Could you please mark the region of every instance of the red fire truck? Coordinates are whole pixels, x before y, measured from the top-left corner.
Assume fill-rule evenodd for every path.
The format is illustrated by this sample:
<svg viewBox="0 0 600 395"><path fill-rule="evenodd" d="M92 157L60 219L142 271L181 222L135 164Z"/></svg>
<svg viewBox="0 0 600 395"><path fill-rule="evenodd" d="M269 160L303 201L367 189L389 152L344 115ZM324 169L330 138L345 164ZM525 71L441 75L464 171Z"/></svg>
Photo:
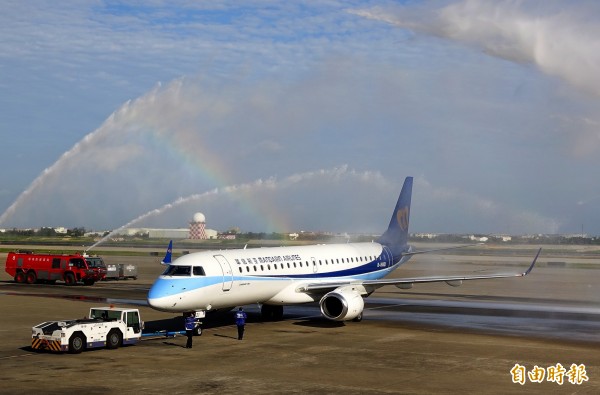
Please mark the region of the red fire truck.
<svg viewBox="0 0 600 395"><path fill-rule="evenodd" d="M97 265L88 264L84 256L77 254L70 255L54 254L40 254L29 252L10 252L7 257L5 271L14 278L14 282L32 284L38 282L54 283L58 280L63 281L68 285L73 285L78 282L82 282L86 285L92 285L106 276L106 267Z"/></svg>

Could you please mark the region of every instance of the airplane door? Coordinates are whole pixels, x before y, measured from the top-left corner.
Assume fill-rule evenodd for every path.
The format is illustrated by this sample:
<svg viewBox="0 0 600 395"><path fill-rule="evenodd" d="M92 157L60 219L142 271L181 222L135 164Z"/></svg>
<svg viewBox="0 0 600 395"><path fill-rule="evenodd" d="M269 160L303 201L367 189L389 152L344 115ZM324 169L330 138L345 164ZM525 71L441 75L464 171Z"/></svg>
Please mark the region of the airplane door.
<svg viewBox="0 0 600 395"><path fill-rule="evenodd" d="M223 291L228 291L231 289L233 281L232 269L229 263L224 256L220 255L214 255L214 257L217 261L222 269L223 275Z"/></svg>
<svg viewBox="0 0 600 395"><path fill-rule="evenodd" d="M316 260L317 259L313 257L311 258L313 267L313 272L316 273L318 272L318 268Z"/></svg>

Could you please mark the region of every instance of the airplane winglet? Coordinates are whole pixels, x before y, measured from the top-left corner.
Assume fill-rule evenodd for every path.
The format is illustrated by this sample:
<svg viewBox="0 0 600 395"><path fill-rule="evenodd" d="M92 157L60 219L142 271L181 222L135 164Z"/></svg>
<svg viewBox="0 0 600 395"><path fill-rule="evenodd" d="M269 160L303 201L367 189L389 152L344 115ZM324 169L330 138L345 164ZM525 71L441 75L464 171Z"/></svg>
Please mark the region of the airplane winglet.
<svg viewBox="0 0 600 395"><path fill-rule="evenodd" d="M525 276L528 275L533 269L534 266L541 252L542 248L539 248L539 249L536 255L528 269L521 275Z"/></svg>
<svg viewBox="0 0 600 395"><path fill-rule="evenodd" d="M167 249L166 254L162 261L161 260L161 264L166 265L167 265L171 264L172 260L172 240L171 240Z"/></svg>

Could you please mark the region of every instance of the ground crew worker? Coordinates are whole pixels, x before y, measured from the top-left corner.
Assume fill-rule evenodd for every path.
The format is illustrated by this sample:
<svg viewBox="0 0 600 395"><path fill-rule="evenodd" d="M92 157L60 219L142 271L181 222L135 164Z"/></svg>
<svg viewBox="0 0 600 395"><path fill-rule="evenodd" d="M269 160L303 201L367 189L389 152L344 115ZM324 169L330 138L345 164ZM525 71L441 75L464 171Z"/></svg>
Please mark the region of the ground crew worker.
<svg viewBox="0 0 600 395"><path fill-rule="evenodd" d="M238 340L242 340L243 338L244 333L245 323L247 316L242 307L240 307L238 311L235 315L235 318L238 331Z"/></svg>
<svg viewBox="0 0 600 395"><path fill-rule="evenodd" d="M186 348L192 348L193 334L197 324L195 318L194 313L189 313L185 318L185 327L187 338Z"/></svg>

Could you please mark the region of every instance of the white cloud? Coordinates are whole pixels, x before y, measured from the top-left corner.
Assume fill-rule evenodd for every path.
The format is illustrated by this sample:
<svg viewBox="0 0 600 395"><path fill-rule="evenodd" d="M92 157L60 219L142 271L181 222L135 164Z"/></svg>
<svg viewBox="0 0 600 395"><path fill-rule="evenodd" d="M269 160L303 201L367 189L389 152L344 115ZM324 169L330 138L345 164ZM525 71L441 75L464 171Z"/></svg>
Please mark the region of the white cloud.
<svg viewBox="0 0 600 395"><path fill-rule="evenodd" d="M533 63L546 73L558 76L581 89L600 96L600 26L597 22L597 18L600 14L600 5L596 2L585 1L569 2L569 6L565 7L563 2L551 1L502 1L465 0L453 2L428 2L418 7L404 6L389 8L377 8L352 11L358 15L384 21L399 26L475 45L494 55L508 59Z"/></svg>

